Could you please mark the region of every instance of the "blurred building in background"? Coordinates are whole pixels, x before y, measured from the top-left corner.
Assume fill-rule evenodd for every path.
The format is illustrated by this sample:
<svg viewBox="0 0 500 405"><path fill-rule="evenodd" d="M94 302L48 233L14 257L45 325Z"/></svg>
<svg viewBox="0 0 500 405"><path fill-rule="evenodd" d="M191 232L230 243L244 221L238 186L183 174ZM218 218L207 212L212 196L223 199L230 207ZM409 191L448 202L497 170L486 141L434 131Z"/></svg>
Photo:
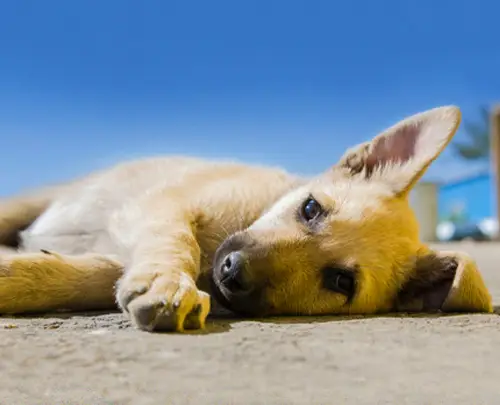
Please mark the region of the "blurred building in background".
<svg viewBox="0 0 500 405"><path fill-rule="evenodd" d="M498 222L496 216L496 194L494 190L494 181L490 171L484 171L474 175L439 185L437 196L438 214L437 237L442 240L455 239L461 239L467 237L478 240L494 238L498 231ZM457 234L457 229L461 229L460 235ZM456 232L452 239L452 231Z"/></svg>
<svg viewBox="0 0 500 405"><path fill-rule="evenodd" d="M486 218L494 216L495 193L492 192L493 188L493 183L491 175L489 171L485 171L468 177L446 183L439 186L438 197L439 217L441 221L449 220L454 221L473 221L478 222Z"/></svg>
<svg viewBox="0 0 500 405"><path fill-rule="evenodd" d="M451 241L467 239L480 240L488 240L496 236L498 232L498 221L496 217L496 196L493 176L489 170L484 170L471 175L444 183L420 182L411 195L411 202L420 223L421 231L421 238L426 241Z"/></svg>

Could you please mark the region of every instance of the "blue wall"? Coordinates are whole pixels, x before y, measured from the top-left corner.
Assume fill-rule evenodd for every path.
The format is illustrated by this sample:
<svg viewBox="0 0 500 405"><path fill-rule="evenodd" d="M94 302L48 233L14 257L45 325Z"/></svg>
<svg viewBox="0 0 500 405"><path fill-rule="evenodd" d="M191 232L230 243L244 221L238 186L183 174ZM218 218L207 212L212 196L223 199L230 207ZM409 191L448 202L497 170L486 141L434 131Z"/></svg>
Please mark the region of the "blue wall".
<svg viewBox="0 0 500 405"><path fill-rule="evenodd" d="M441 185L438 192L438 200L439 220L443 220L446 217L453 211L454 207L463 207L464 213L468 219L475 222L487 217L496 217L495 208L495 193L493 193L493 180L490 173L484 173L466 179Z"/></svg>

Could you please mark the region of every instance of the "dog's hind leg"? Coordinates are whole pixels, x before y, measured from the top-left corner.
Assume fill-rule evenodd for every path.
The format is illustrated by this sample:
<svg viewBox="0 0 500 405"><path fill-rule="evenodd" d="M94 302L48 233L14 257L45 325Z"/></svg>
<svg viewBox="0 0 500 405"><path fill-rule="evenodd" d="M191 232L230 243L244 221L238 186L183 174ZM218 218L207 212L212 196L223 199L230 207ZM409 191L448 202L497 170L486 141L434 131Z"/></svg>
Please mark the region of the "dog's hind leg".
<svg viewBox="0 0 500 405"><path fill-rule="evenodd" d="M123 267L121 263L110 257L95 254L73 255L62 255L52 252L42 251L33 253L0 253L0 314L14 314L38 312L45 312L57 310L103 310L116 308L114 288L116 282L122 274Z"/></svg>

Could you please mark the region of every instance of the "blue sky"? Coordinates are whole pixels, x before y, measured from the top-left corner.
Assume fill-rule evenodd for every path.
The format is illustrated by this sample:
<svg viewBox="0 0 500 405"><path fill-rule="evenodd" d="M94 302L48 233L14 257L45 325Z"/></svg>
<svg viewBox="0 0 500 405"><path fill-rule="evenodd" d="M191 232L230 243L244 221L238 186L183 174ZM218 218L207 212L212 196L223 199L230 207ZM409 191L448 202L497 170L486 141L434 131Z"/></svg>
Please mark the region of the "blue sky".
<svg viewBox="0 0 500 405"><path fill-rule="evenodd" d="M109 0L20 0L0 2L0 196L35 186L67 179L127 158L164 153L179 153L230 158L278 165L309 175L325 169L336 161L347 147L367 139L406 115L451 102L462 107L466 119L475 119L479 105L500 101L500 35L497 27L500 2L493 0L366 0L334 1L258 0L246 1L224 0L145 1ZM448 152L434 164L428 178L444 178L468 169Z"/></svg>

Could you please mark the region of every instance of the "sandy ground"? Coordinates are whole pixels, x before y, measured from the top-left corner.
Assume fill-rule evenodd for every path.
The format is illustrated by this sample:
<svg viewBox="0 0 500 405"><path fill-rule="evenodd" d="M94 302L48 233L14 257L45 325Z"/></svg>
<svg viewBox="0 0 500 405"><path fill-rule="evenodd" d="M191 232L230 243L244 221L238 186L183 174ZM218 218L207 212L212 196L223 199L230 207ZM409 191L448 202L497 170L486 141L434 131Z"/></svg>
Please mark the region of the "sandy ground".
<svg viewBox="0 0 500 405"><path fill-rule="evenodd" d="M357 318L344 319L334 318L269 319L264 322L223 319L211 320L206 332L186 335L150 334L134 330L120 313L110 314L78 314L37 318L0 318L0 405L7 405L202 404L445 404L499 404L500 397L500 317L496 315L478 315ZM479 245L463 244L458 248L470 252L479 263L496 302L500 304L500 245L490 244Z"/></svg>

